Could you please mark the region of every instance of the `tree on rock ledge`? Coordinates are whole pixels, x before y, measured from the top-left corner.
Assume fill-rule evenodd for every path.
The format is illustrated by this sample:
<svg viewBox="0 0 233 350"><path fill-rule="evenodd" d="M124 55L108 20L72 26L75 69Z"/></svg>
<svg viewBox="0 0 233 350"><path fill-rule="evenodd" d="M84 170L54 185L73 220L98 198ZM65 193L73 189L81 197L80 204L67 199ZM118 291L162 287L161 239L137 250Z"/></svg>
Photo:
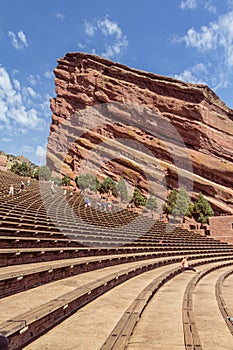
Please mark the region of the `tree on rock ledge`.
<svg viewBox="0 0 233 350"><path fill-rule="evenodd" d="M199 191L199 195L193 207L193 216L196 221L202 224L208 223L207 222L209 217L213 216L214 214L214 212L209 203L204 197L202 193L200 192Z"/></svg>
<svg viewBox="0 0 233 350"><path fill-rule="evenodd" d="M145 207L150 210L156 210L157 208L158 207L156 198L150 197L149 198L146 202Z"/></svg>
<svg viewBox="0 0 233 350"><path fill-rule="evenodd" d="M121 177L116 187L116 189L118 193L119 194L120 194L121 201L127 201L128 199L128 193L126 185L123 177Z"/></svg>
<svg viewBox="0 0 233 350"><path fill-rule="evenodd" d="M116 182L112 179L109 177L107 177L107 179L106 177L100 186L100 190L99 188L100 193L106 193L110 194L110 191L116 198L117 196Z"/></svg>
<svg viewBox="0 0 233 350"><path fill-rule="evenodd" d="M66 175L64 176L63 176L62 180L62 184L66 186L70 186L70 178Z"/></svg>
<svg viewBox="0 0 233 350"><path fill-rule="evenodd" d="M145 206L146 202L146 198L142 195L141 191L136 187L135 187L133 195L131 201L132 204L133 202L136 207L142 206Z"/></svg>
<svg viewBox="0 0 233 350"><path fill-rule="evenodd" d="M181 187L179 190L173 189L169 193L167 198L166 203L163 208L164 213L168 215L169 214L173 215L174 220L177 216L181 218L185 216L191 216L192 207L190 199L188 194L185 188Z"/></svg>
<svg viewBox="0 0 233 350"><path fill-rule="evenodd" d="M99 189L100 183L99 185L99 181L96 176L94 176L90 174L81 174L78 176L76 176L75 181L79 189L83 191L83 190L88 189L95 192Z"/></svg>

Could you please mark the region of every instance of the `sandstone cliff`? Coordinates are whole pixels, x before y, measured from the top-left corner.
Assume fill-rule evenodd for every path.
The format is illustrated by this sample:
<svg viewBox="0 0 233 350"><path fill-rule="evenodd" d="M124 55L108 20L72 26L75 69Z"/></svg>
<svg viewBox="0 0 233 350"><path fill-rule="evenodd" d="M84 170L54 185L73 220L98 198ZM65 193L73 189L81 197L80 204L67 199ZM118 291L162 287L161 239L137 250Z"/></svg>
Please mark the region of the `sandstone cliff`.
<svg viewBox="0 0 233 350"><path fill-rule="evenodd" d="M121 175L130 183L138 186L146 193L154 193L163 200L166 194L166 190L174 186L186 186L194 199L200 190L206 195L216 213L233 213L233 190L232 186L233 170L233 111L229 108L206 85L189 84L178 80L130 68L94 55L79 53L67 53L65 57L58 60L58 65L55 71L56 98L50 100L53 114L47 151L47 163L53 170L54 174L68 174L73 180L79 172L90 172L95 169L101 179L107 174L118 180Z"/></svg>

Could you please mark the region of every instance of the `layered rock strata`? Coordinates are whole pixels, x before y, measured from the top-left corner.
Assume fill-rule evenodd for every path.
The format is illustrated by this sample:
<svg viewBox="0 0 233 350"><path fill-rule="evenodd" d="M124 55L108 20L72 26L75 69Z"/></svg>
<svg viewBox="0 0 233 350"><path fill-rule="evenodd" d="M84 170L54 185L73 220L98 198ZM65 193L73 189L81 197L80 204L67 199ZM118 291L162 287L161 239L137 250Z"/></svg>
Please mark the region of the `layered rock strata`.
<svg viewBox="0 0 233 350"><path fill-rule="evenodd" d="M143 192L148 195L152 193L164 200L167 189L185 185L194 199L200 190L211 203L216 214L225 213L233 213L233 190L232 186L233 170L233 111L224 104L208 86L199 84L191 84L174 79L130 68L97 56L83 53L67 53L64 58L58 60L58 66L54 71L57 96L51 100L51 109L53 113L47 151L47 165L53 169L53 175L66 174L73 180L80 173L95 172L101 179L108 175L118 180L122 175L130 185L140 187Z"/></svg>

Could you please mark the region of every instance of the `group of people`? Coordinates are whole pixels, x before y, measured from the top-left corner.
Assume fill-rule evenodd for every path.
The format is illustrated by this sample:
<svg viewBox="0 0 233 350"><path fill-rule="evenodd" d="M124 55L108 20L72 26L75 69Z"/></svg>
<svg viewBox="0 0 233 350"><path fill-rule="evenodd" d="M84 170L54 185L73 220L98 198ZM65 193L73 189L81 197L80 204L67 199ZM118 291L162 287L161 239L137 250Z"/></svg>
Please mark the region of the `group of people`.
<svg viewBox="0 0 233 350"><path fill-rule="evenodd" d="M13 184L11 184L9 190L9 196L12 197L14 196L14 188ZM22 192L24 191L25 187L25 185L23 181L21 181L20 186L20 187L19 191ZM27 187L30 187L30 178L28 178L27 183Z"/></svg>
<svg viewBox="0 0 233 350"><path fill-rule="evenodd" d="M107 202L104 200L102 201L98 201L97 204L97 209L100 210L111 212L113 207L112 208L112 204L111 202Z"/></svg>

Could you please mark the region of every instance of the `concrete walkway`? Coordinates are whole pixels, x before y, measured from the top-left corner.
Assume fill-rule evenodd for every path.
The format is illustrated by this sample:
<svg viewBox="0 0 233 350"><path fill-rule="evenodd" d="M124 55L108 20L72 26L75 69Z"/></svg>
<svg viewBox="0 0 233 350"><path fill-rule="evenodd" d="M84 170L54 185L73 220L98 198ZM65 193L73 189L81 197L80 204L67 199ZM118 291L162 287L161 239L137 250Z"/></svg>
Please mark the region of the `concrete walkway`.
<svg viewBox="0 0 233 350"><path fill-rule="evenodd" d="M193 300L193 305L195 320L203 350L233 350L233 338L223 318L218 306L215 295L215 286L219 276L225 272L229 270L229 266L224 268L216 270L209 274L204 277L198 284L195 289ZM231 287L232 290L232 284ZM232 298L231 301L232 304Z"/></svg>
<svg viewBox="0 0 233 350"><path fill-rule="evenodd" d="M185 350L184 342L182 318L182 311L183 295L187 284L195 274L195 272L189 271L185 271L166 283L155 295L149 303L143 313L138 323L135 328L128 345L127 350Z"/></svg>
<svg viewBox="0 0 233 350"><path fill-rule="evenodd" d="M233 318L233 274L232 274L224 280L222 288L223 297L226 305L231 317Z"/></svg>
<svg viewBox="0 0 233 350"><path fill-rule="evenodd" d="M151 263L157 261L163 260L165 258L160 258L156 259L151 259L147 261L142 261L123 264L108 267L67 278L39 286L35 288L16 294L6 297L1 299L1 305L0 322L1 322L14 317L32 309L73 290L95 280L108 275L112 273L116 273L128 268L133 267L143 266L147 263Z"/></svg>
<svg viewBox="0 0 233 350"><path fill-rule="evenodd" d="M155 278L161 274L177 265L177 263L173 265L164 266L152 271L147 272L143 274L133 278L109 291L84 307L59 325L29 345L24 348L24 350L99 350L114 327L122 315L139 293Z"/></svg>

